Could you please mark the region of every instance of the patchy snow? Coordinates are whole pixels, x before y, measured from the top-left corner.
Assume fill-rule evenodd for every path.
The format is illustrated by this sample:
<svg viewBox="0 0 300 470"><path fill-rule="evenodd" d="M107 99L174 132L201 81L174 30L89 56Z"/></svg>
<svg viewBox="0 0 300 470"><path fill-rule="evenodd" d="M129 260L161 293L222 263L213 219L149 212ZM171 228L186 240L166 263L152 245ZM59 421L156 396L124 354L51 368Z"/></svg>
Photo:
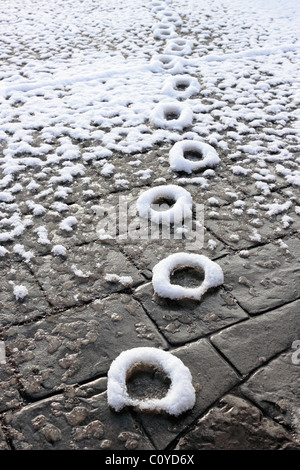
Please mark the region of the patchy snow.
<svg viewBox="0 0 300 470"><path fill-rule="evenodd" d="M108 372L108 381L107 390L108 404L118 412L127 406L136 407L143 411L167 412L171 415L177 416L194 407L195 401L195 390L192 384L192 377L189 370L180 359L168 352L152 347L139 347L123 351L112 363ZM154 398L144 400L131 398L128 393L126 383L126 374L134 364L160 366L172 382L167 393L162 399Z"/></svg>
<svg viewBox="0 0 300 470"><path fill-rule="evenodd" d="M167 102L163 101L156 106L151 113L149 117L151 123L155 125L158 128L181 131L185 128L191 127L193 119L193 113L191 109L188 105L175 101Z"/></svg>

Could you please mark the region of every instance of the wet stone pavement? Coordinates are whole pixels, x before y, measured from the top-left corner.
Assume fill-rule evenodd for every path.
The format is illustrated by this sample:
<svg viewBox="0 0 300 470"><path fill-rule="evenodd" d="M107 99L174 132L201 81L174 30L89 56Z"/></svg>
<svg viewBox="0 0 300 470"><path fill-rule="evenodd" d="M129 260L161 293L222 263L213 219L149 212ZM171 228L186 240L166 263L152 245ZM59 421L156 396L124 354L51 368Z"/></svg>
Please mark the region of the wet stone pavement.
<svg viewBox="0 0 300 470"><path fill-rule="evenodd" d="M136 22L126 28L127 44L103 34L103 49L97 45L102 60L119 47L129 64L136 57L142 61L163 53L168 39L153 30L153 23L168 24L172 17L165 11L176 13L180 20L171 29L180 38L193 40L193 47L179 56L186 58L184 73L196 78L201 86L200 91L184 100L193 110L193 122L183 129L167 128L163 132L142 115L143 129L137 121L137 139L142 148L128 146L125 121L120 123L113 114L99 123L91 123L78 137L66 110L66 127L74 131L48 134L51 125L40 123L32 130L32 145L40 150L45 142L48 146L43 155L37 153L44 163L38 170L24 161L29 153L16 151L14 157L24 166L7 183L6 158L13 151L12 130L4 126L5 137L1 138L0 205L0 450L182 450L300 450L300 231L299 177L296 169L299 162L300 139L296 124L297 105L293 83L299 50L282 46L293 42L281 32L279 45L272 42L275 29L265 27L258 10L254 13L248 5L239 25L233 21L240 7L236 0L229 11L216 0L202 2L136 2ZM109 406L107 399L107 375L112 362L122 351L147 346L167 351L177 357L189 368L196 393L194 408L176 417L164 412L146 412L129 406L118 413ZM140 237L138 229L131 238L120 222L127 208L134 208L142 192L160 184L177 184L192 194L196 222L196 208L201 207L200 239L192 242L183 236ZM224 284L208 290L201 300L161 298L152 287L152 268L171 253L198 252L219 264L224 274ZM215 167L191 173L173 171L169 164L169 151L177 140L201 138L216 149L221 162ZM160 366L142 366L127 377L128 393L141 399L165 396L171 383ZM172 275L172 284L195 287L203 283L203 273L184 266ZM21 109L40 95L15 89L0 99L10 108ZM157 91L173 73L166 69L150 73ZM103 220L118 224L115 236L103 237ZM247 29L248 12L261 35L253 42ZM64 153L58 147L68 141L67 150L76 149L76 158L54 159ZM93 1L86 1L86 23L96 10ZM264 56L256 54L242 55L245 50L256 51L258 47L272 49ZM8 53L7 64L21 78L21 64L10 62ZM75 93L71 83L58 86L62 94ZM71 13L77 2L58 3L60 7ZM105 3L103 14L114 14L118 7ZM232 64L226 63L223 77L220 63L227 54ZM113 73L107 80L107 91L115 86ZM282 63L291 73L276 75ZM242 46L229 32L233 24ZM132 42L139 30L143 45ZM21 115L11 120L25 128ZM117 105L108 94L108 103L113 111ZM103 156L92 156L101 143ZM136 109L143 110L143 101L137 98ZM125 129L124 149L122 153L122 125ZM136 223L134 212L126 220ZM82 86L82 106L87 109ZM72 168L67 177L63 178L64 170ZM29 19L27 8L21 13ZM53 99L51 84L48 99Z"/></svg>

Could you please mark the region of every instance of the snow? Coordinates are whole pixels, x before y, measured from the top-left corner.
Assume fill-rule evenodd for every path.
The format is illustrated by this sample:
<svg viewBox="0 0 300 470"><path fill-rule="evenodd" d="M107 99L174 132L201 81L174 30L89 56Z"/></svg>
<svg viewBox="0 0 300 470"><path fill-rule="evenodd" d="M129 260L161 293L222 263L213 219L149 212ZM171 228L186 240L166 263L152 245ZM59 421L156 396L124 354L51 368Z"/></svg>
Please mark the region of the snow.
<svg viewBox="0 0 300 470"><path fill-rule="evenodd" d="M126 287L130 287L133 283L133 280L131 276L120 276L116 274L108 273L104 276L104 279L109 282L115 283L116 282L121 284Z"/></svg>
<svg viewBox="0 0 300 470"><path fill-rule="evenodd" d="M191 173L195 171L209 167L214 167L221 161L217 153L213 147L209 145L202 142L189 140L183 140L185 141L176 142L169 152L169 160L171 168L175 171L183 171L187 173ZM186 152L194 152L199 155L199 160L190 160L185 157Z"/></svg>
<svg viewBox="0 0 300 470"><path fill-rule="evenodd" d="M123 351L112 363L108 372L108 379L107 390L108 404L117 412L121 411L124 407L129 406L135 407L142 411L166 412L171 415L177 416L194 407L195 402L195 390L192 384L192 377L190 371L179 358L166 351L151 347L139 347ZM159 399L155 398L142 400L130 397L127 390L126 381L126 377L127 373L134 364L159 365L170 379L171 383L168 392L163 398Z"/></svg>
<svg viewBox="0 0 300 470"><path fill-rule="evenodd" d="M28 263L34 255L33 252L29 251L26 251L24 245L18 244L16 244L13 248L13 252L19 255Z"/></svg>
<svg viewBox="0 0 300 470"><path fill-rule="evenodd" d="M51 250L54 256L66 256L67 252L67 249L62 245L54 245Z"/></svg>
<svg viewBox="0 0 300 470"><path fill-rule="evenodd" d="M176 185L158 185L160 186L153 187L143 192L139 197L137 201L137 211L140 217L148 218L157 224L162 223L173 223L177 224L192 217L192 207L193 203L191 194L188 191L181 187ZM175 202L173 206L165 210L159 210L159 199L174 200ZM156 207L152 208L152 204L156 204Z"/></svg>
<svg viewBox="0 0 300 470"><path fill-rule="evenodd" d="M181 299L188 298L196 300L200 300L208 289L220 286L224 281L224 276L221 267L215 262L211 260L206 256L192 253L186 253L182 252L173 254L162 260L154 266L152 280L153 287L156 293L161 297L173 299ZM171 275L177 268L191 267L203 270L204 272L204 279L201 285L196 288L191 288L185 287L171 283L170 278Z"/></svg>
<svg viewBox="0 0 300 470"><path fill-rule="evenodd" d="M0 246L0 247L0 256L3 257L8 253L10 252L5 248L6 247Z"/></svg>
<svg viewBox="0 0 300 470"><path fill-rule="evenodd" d="M171 98L180 99L187 99L197 94L200 90L200 84L196 78L189 75L178 75L168 77L164 82L162 88L162 93L165 94Z"/></svg>
<svg viewBox="0 0 300 470"><path fill-rule="evenodd" d="M60 224L60 226L59 226L61 230L67 231L69 232L73 230L73 226L75 226L77 225L77 221L76 217L72 216L69 216L63 220Z"/></svg>
<svg viewBox="0 0 300 470"><path fill-rule="evenodd" d="M189 106L175 101L170 102L161 102L154 108L149 117L151 123L160 128L179 131L192 125L193 117L193 113Z"/></svg>
<svg viewBox="0 0 300 470"><path fill-rule="evenodd" d="M208 205L208 217L221 218L224 201L229 214L242 222L245 215L252 216L249 240L260 244L264 239L257 229L265 218L277 237L283 237L292 225L296 232L300 208L296 192L300 186L299 155L300 144L299 123L299 0L246 1L242 0L173 1L85 0L2 0L0 16L1 52L0 91L0 256L3 261L13 255L28 264L43 249L63 258L68 254L63 239L68 238L68 250L80 242L81 229L88 230L90 205L98 199L113 196L120 192L131 196L140 190L137 205L139 215L156 223L179 223L192 216L193 205L200 202ZM204 292L223 283L223 274L218 264L199 254L179 252L164 259L153 269L153 285L159 295L172 298L193 298L200 300ZM187 264L205 270L206 280L195 290L169 284L172 270ZM131 277L109 272L102 277L108 282L117 282L125 286L131 286ZM213 253L217 246L215 239L223 239L217 228L215 234L211 231L207 247ZM15 299L22 300L29 293L22 284L15 287ZM95 273L84 272L74 263L72 273L79 278L87 278ZM154 205L161 200L172 200L175 204L163 211ZM103 246L110 237L101 229L95 232ZM200 154L199 160L184 158L187 151ZM229 235L231 240L239 242L241 235L233 232ZM239 252L246 259L250 252L246 249ZM165 364L163 359L155 353L155 358ZM284 237L279 245L285 248ZM284 190L288 186L295 194Z"/></svg>

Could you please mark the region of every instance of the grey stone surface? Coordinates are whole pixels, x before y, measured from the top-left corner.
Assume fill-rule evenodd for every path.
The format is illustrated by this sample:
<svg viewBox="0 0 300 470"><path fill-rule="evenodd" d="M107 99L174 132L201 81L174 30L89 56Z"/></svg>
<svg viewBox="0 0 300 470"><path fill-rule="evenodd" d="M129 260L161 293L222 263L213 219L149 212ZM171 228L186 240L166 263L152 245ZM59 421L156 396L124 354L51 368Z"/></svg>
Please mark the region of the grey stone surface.
<svg viewBox="0 0 300 470"><path fill-rule="evenodd" d="M296 348L292 347L286 352L278 356L256 372L241 386L242 393L253 402L255 403L277 422L283 425L292 432L299 442L300 436L300 410L299 406L300 400L300 374L299 351L296 355Z"/></svg>
<svg viewBox="0 0 300 470"><path fill-rule="evenodd" d="M68 384L79 383L107 373L111 363L122 350L134 347L147 345L155 347L166 347L166 342L149 319L140 305L127 294L114 294L103 300L97 300L87 305L68 310L60 314L52 315L41 321L21 327L12 327L6 331L6 348L19 370L19 375L25 394L32 397L42 397Z"/></svg>
<svg viewBox="0 0 300 470"><path fill-rule="evenodd" d="M21 262L16 262L12 261L9 265L2 263L0 274L0 283L1 287L0 294L0 323L2 327L7 325L21 323L35 319L49 312L49 304L44 294L37 281L32 274L27 266ZM18 297L14 290L19 288L19 285L26 289L26 295L23 297Z"/></svg>
<svg viewBox="0 0 300 470"><path fill-rule="evenodd" d="M161 414L140 414L141 421L145 429L153 442L158 449L163 449L173 441L176 437L181 432L218 399L239 382L239 377L229 365L218 354L206 339L203 339L172 351L190 370L193 378L193 382L196 392L196 402L194 408L190 411L176 418Z"/></svg>
<svg viewBox="0 0 300 470"><path fill-rule="evenodd" d="M153 320L170 344L176 345L191 341L212 333L220 329L248 318L247 314L239 307L231 294L223 289L214 289L207 293L200 302L191 300L172 300L159 298L153 291L152 283L148 283L135 290L134 295L142 304L147 313ZM184 276L189 285L193 282L198 285L202 282L201 278L197 278L194 274L189 277L185 272ZM178 279L177 282L182 284L182 280Z"/></svg>
<svg viewBox="0 0 300 470"><path fill-rule="evenodd" d="M300 254L299 246L300 248L299 238L296 236L287 238L283 242L269 243L263 246L249 250L243 256L243 251L236 255L223 258L219 263L223 269L225 280L225 284L228 289L237 300L240 306L248 312L253 315L278 307L283 304L299 299L300 268L299 264Z"/></svg>
<svg viewBox="0 0 300 470"><path fill-rule="evenodd" d="M230 327L212 336L212 342L242 374L247 374L267 361L272 357L290 347L294 341L298 340L300 333L300 320L299 315L300 301L298 300L259 316L246 320L239 324Z"/></svg>
<svg viewBox="0 0 300 470"><path fill-rule="evenodd" d="M300 444L288 433L284 427L266 417L262 414L261 410L246 400L234 395L225 395L216 406L212 407L207 414L198 420L195 427L180 439L175 449L180 451L203 450L284 450L300 450Z"/></svg>
<svg viewBox="0 0 300 470"><path fill-rule="evenodd" d="M143 279L133 264L129 262L121 252L113 248L108 244L104 244L99 241L88 244L81 245L75 250L70 250L65 257L49 255L49 256L35 258L32 262L32 269L38 279L47 298L51 304L56 307L68 307L87 302L100 297L106 296L110 293L123 290L127 287L131 287L140 283ZM128 277L132 278L128 286L124 286L121 282L110 282L105 279L106 274L115 274L121 277Z"/></svg>
<svg viewBox="0 0 300 470"><path fill-rule="evenodd" d="M277 215L268 215L269 205L274 204L273 199L266 199L259 203L254 196L245 197L245 195L239 196L240 194L233 192L232 203L211 209L206 208L205 217L205 223L207 228L215 235L221 238L223 241L234 249L245 249L257 246L259 244L265 244L270 240L288 236L292 230L295 232L299 231L299 217L291 208L288 212L288 216L292 219L291 225L285 226L282 218L286 211ZM280 197L275 200L279 205L284 203L285 199ZM253 214L253 208L256 213Z"/></svg>

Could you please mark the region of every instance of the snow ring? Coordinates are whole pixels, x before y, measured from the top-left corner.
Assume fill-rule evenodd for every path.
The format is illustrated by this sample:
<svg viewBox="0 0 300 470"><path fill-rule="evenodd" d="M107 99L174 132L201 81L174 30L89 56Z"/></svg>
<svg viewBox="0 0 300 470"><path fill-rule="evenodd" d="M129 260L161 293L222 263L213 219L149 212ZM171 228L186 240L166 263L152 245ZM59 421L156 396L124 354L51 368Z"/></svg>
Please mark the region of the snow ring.
<svg viewBox="0 0 300 470"><path fill-rule="evenodd" d="M177 416L193 407L195 403L195 390L192 384L192 377L188 368L183 364L181 360L170 353L153 347L139 347L122 352L112 363L108 373L107 395L109 405L117 411L119 411L126 406L132 406L137 407L142 411L163 411L173 415ZM126 374L130 367L141 362L150 365L160 365L171 381L170 387L166 395L160 399L155 398L144 400L134 399L129 396L126 385Z"/></svg>
<svg viewBox="0 0 300 470"><path fill-rule="evenodd" d="M192 218L192 207L193 203L191 194L188 191L181 187L176 185L160 185L162 186L153 187L141 194L137 201L137 211L141 217L149 219L155 223L179 223L188 218ZM150 205L160 198L163 198L175 200L175 204L168 210L162 211L155 210Z"/></svg>
<svg viewBox="0 0 300 470"><path fill-rule="evenodd" d="M158 73L167 72L172 75L179 74L183 73L184 67L183 61L180 57L172 55L162 54L158 54L153 56L150 62L151 71L154 73Z"/></svg>
<svg viewBox="0 0 300 470"><path fill-rule="evenodd" d="M162 93L166 94L171 97L177 98L181 98L186 99L196 94L200 91L200 85L197 79L188 75L176 75L168 78L165 82L162 89Z"/></svg>
<svg viewBox="0 0 300 470"><path fill-rule="evenodd" d="M152 282L154 290L160 297L172 299L180 299L187 298L196 300L200 300L201 298L209 288L216 287L224 283L224 278L222 269L219 265L203 255L188 253L175 253L162 260L154 266ZM170 279L171 274L179 267L188 267L203 268L205 276L204 280L200 286L196 288L189 288L174 284L171 284Z"/></svg>
<svg viewBox="0 0 300 470"><path fill-rule="evenodd" d="M184 55L188 55L192 52L193 46L193 45L192 41L184 39L185 38L175 38L177 39L172 39L168 42L164 51L165 54Z"/></svg>
<svg viewBox="0 0 300 470"><path fill-rule="evenodd" d="M184 171L188 173L209 167L210 168L214 167L221 161L215 149L211 145L201 142L193 140L185 140L183 141L176 142L169 152L169 161L171 168L175 171ZM192 152L200 153L204 158L197 160L190 160L184 157L184 152Z"/></svg>
<svg viewBox="0 0 300 470"><path fill-rule="evenodd" d="M150 120L155 126L166 129L171 129L180 131L192 125L193 117L193 113L191 109L186 105L182 104L178 102L160 102L154 109L150 115Z"/></svg>
<svg viewBox="0 0 300 470"><path fill-rule="evenodd" d="M158 23L154 25L152 29L153 33L153 37L156 39L160 39L173 38L177 37L178 35L175 30L174 24Z"/></svg>

